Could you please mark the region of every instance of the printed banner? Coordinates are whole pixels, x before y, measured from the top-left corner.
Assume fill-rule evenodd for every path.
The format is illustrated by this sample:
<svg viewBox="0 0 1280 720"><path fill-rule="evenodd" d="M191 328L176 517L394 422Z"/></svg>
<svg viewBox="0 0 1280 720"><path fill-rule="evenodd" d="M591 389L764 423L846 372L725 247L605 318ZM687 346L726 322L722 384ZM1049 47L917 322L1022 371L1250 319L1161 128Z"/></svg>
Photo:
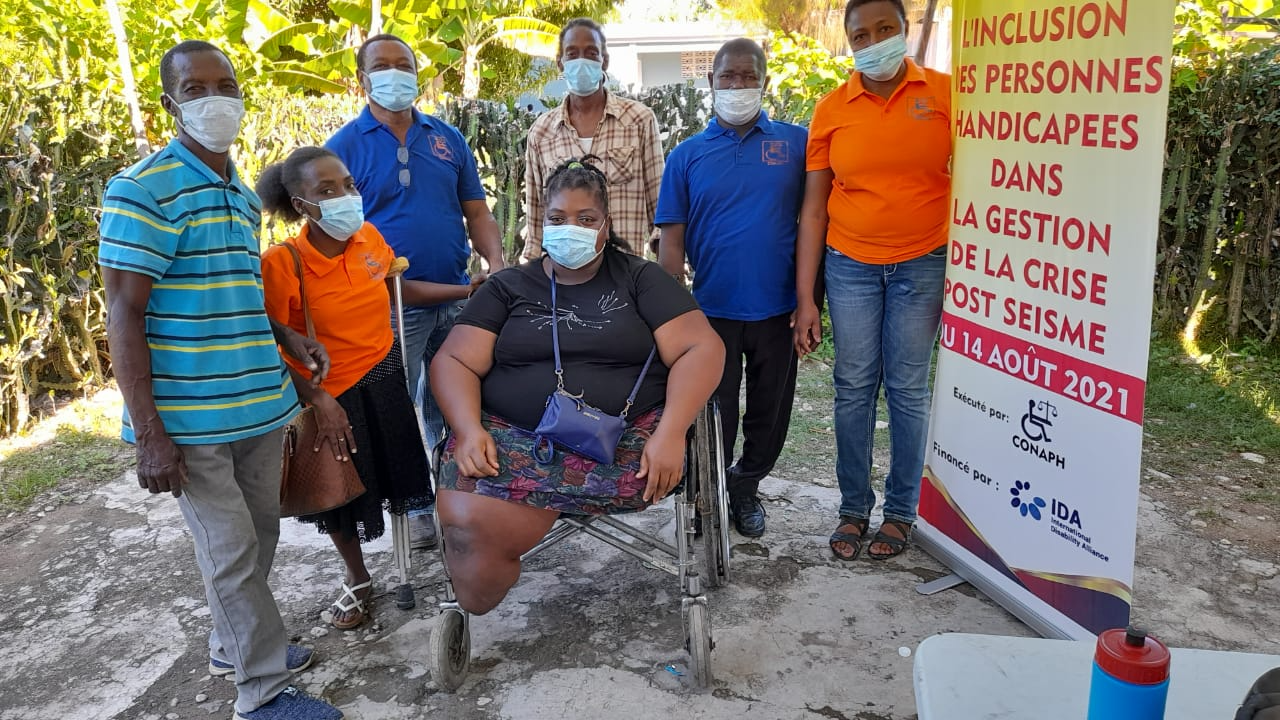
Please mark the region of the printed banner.
<svg viewBox="0 0 1280 720"><path fill-rule="evenodd" d="M949 259L930 437L920 507L922 536L959 564L962 577L977 573L1062 636L1080 638L1127 623L1131 598L1142 437L1142 423L1169 79L1173 6L1168 0L1121 0L1071 3L959 0L953 30L953 128L955 141Z"/></svg>

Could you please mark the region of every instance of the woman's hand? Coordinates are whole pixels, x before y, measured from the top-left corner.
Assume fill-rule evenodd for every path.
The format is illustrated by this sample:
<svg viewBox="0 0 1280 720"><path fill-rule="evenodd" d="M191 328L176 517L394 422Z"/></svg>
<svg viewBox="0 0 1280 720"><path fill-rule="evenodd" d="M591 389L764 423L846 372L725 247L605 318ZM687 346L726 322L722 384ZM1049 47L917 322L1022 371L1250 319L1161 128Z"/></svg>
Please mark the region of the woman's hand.
<svg viewBox="0 0 1280 720"><path fill-rule="evenodd" d="M319 452L323 443L327 441L333 450L335 459L345 462L349 460L349 455L357 452L351 426L345 411L332 395L321 390L314 393L310 400L316 417L317 431L313 452Z"/></svg>
<svg viewBox="0 0 1280 720"><path fill-rule="evenodd" d="M467 477L493 477L499 474L499 467L496 443L490 433L478 424L475 429L465 432L454 431L455 442L454 457L460 476Z"/></svg>
<svg viewBox="0 0 1280 720"><path fill-rule="evenodd" d="M802 359L809 353L816 349L822 339L822 330L821 315L815 303L811 302L798 304L792 318L793 340L797 356Z"/></svg>
<svg viewBox="0 0 1280 720"><path fill-rule="evenodd" d="M643 449L637 478L648 480L642 497L646 502L655 503L666 497L679 482L684 469L685 439L683 434L676 434L664 429L660 426L645 444Z"/></svg>

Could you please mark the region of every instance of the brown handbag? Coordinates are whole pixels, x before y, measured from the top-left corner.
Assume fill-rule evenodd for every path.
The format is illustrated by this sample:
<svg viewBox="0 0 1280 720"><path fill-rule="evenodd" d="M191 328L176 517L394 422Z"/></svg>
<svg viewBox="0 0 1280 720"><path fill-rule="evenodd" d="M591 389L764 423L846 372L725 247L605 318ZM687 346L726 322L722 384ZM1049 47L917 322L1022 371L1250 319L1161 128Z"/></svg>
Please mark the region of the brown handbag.
<svg viewBox="0 0 1280 720"><path fill-rule="evenodd" d="M322 447L320 451L314 451L318 429L314 408L308 406L285 427L283 443L283 459L280 498L282 518L319 513L343 506L367 492L352 461L343 462L335 458L331 449ZM286 242L284 245L292 255L298 277L302 308L308 337L313 340L316 336L306 297L301 258L296 248Z"/></svg>

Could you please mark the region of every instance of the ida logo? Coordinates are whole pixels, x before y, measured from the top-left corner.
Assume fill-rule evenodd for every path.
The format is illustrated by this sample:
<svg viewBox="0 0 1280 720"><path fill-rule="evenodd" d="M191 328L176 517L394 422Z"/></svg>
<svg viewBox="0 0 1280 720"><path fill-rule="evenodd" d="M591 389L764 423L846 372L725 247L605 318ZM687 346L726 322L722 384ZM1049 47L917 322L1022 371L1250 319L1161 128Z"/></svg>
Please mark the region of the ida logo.
<svg viewBox="0 0 1280 720"><path fill-rule="evenodd" d="M1078 511L1070 508L1066 503L1056 499L1051 501L1051 510L1053 517L1058 521L1073 526L1078 529L1083 529L1080 515Z"/></svg>
<svg viewBox="0 0 1280 720"><path fill-rule="evenodd" d="M1011 507L1015 508L1024 517L1029 517L1036 521L1040 521L1043 516L1043 510L1048 509L1052 521L1056 524L1069 525L1082 530L1082 520L1079 512L1071 508L1064 502L1055 498L1048 501L1041 497L1031 495L1031 482L1018 480L1010 491L1012 496Z"/></svg>
<svg viewBox="0 0 1280 720"><path fill-rule="evenodd" d="M1019 511L1023 517L1030 517L1037 521L1042 519L1041 509L1047 506L1046 501L1040 497L1030 495L1031 483L1019 480L1010 490L1012 497L1011 506Z"/></svg>

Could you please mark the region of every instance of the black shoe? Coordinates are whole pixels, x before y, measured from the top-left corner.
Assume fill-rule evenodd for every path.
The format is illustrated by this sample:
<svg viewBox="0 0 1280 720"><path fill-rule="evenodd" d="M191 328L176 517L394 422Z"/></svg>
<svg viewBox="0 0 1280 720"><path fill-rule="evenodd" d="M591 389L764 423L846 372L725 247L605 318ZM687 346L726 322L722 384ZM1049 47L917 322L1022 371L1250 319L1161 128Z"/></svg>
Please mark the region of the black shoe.
<svg viewBox="0 0 1280 720"><path fill-rule="evenodd" d="M765 510L757 497L753 495L744 495L740 496L731 496L729 500L729 512L738 533L746 537L757 538L764 534L766 525L765 520Z"/></svg>

